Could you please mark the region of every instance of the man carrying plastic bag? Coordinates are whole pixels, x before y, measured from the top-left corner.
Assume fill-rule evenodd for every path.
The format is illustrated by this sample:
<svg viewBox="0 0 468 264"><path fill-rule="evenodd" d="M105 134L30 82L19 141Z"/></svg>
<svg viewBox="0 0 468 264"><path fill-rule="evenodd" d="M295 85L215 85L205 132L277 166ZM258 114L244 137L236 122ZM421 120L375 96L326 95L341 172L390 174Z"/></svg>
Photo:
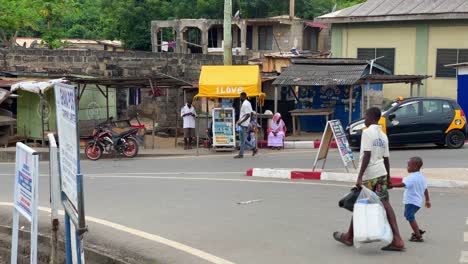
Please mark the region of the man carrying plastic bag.
<svg viewBox="0 0 468 264"><path fill-rule="evenodd" d="M400 235L394 211L390 204L388 190L391 183L390 178L389 148L387 136L383 132L378 122L381 117L381 113L380 109L374 107L367 110L365 114L365 124L367 128L362 132L360 155L360 166L356 185L360 188L364 186L371 190L380 200L381 204L385 210L386 215L393 234L393 241L388 245L382 248L382 250L391 251L404 251L404 243ZM352 246L354 242L354 237L353 218L347 233L335 232L333 234L334 239L348 246ZM361 191L361 193L367 193L367 191Z"/></svg>
<svg viewBox="0 0 468 264"><path fill-rule="evenodd" d="M354 206L353 217L354 247L359 248L362 243L383 242L386 244L390 244L393 240L393 234L387 218L385 210L377 194L373 192L364 186L363 186Z"/></svg>

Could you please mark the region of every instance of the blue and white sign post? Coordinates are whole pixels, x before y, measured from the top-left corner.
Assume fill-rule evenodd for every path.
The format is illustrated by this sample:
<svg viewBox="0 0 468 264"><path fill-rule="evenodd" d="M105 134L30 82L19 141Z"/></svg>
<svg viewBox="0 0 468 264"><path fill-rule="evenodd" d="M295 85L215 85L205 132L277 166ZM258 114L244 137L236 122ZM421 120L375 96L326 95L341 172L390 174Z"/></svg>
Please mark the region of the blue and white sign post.
<svg viewBox="0 0 468 264"><path fill-rule="evenodd" d="M29 147L21 143L17 143L16 148L16 165L15 174L14 197L13 223L12 234L11 264L17 264L18 243L19 221L19 214L23 215L31 224L31 243L30 264L37 264L37 246L38 224L38 215L37 211L38 203L38 192L39 164L38 153Z"/></svg>
<svg viewBox="0 0 468 264"><path fill-rule="evenodd" d="M86 228L83 197L83 178L80 172L80 159L79 144L77 95L75 87L63 84L55 84L54 88L56 105L58 135L60 156L60 168L62 197L62 201L65 211L65 230L67 258L67 264L77 263L84 264L83 238L83 234L87 231Z"/></svg>

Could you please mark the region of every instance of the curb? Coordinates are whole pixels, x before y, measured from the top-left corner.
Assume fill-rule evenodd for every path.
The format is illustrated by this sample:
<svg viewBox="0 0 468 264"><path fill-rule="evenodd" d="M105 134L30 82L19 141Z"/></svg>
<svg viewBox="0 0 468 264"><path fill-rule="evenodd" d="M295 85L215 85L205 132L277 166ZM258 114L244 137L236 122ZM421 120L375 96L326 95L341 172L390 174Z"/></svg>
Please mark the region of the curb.
<svg viewBox="0 0 468 264"><path fill-rule="evenodd" d="M102 252L90 245L84 248L87 262L109 264L129 264L132 262L111 255L106 252ZM50 244L51 239L50 236L38 233L38 264L45 260L49 260ZM9 257L10 252L12 228L10 226L0 225L0 233L9 237L5 240L0 238L0 249L5 258ZM24 230L18 230L20 241L29 241L24 244L18 244L18 260L24 259L24 262L18 261L18 263L28 263L29 258L22 251L23 247L27 249L26 252L29 252L30 231ZM65 248L65 244L62 238L59 238L58 243L59 257L59 261L65 258L62 254Z"/></svg>
<svg viewBox="0 0 468 264"><path fill-rule="evenodd" d="M287 149L316 149L320 148L321 142L320 140L317 140L313 141L284 141L284 148ZM263 140L264 141L259 141L258 144L259 148L268 148L267 143L267 141ZM338 148L336 142L331 140L330 147L334 149Z"/></svg>
<svg viewBox="0 0 468 264"><path fill-rule="evenodd" d="M254 168L246 170L246 176L254 177L271 178L281 179L300 180L316 180L327 181L350 182L354 183L357 177L356 173L347 173L318 171L314 172L309 169L287 169L281 168L277 169L269 168ZM468 187L468 181L445 180L439 179L427 179L427 184L429 187L450 188ZM392 183L400 183L403 181L403 177L398 176L396 177L391 177Z"/></svg>

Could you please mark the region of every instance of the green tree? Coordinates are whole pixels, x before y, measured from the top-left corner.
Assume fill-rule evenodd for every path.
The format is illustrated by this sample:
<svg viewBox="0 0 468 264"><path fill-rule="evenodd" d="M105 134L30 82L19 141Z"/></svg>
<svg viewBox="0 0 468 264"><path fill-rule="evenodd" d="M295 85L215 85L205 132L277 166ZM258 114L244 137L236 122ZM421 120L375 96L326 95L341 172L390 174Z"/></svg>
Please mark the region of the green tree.
<svg viewBox="0 0 468 264"><path fill-rule="evenodd" d="M0 43L4 46L9 47L13 47L16 43L16 38L19 32L29 29L33 30L37 29L37 22L39 19L36 12L33 11L29 6L29 1L25 0L18 0L14 1L8 0L0 0Z"/></svg>
<svg viewBox="0 0 468 264"><path fill-rule="evenodd" d="M64 18L75 10L76 8L74 0L42 0L32 2L32 8L38 11L43 23L41 31L42 35L42 44L47 45L49 49L53 49L60 48L66 44L61 40L64 35L64 33L61 27L61 23Z"/></svg>

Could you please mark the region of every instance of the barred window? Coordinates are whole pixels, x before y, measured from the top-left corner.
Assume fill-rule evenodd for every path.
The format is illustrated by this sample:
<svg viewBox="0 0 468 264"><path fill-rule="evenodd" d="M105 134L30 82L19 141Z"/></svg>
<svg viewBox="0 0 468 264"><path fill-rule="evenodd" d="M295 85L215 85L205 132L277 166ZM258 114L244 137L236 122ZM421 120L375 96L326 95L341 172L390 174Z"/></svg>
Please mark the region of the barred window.
<svg viewBox="0 0 468 264"><path fill-rule="evenodd" d="M395 48L358 48L357 53L358 60L359 59L368 60L376 59L374 58L384 57L376 61L376 63L391 71L392 74L394 74L395 68Z"/></svg>

